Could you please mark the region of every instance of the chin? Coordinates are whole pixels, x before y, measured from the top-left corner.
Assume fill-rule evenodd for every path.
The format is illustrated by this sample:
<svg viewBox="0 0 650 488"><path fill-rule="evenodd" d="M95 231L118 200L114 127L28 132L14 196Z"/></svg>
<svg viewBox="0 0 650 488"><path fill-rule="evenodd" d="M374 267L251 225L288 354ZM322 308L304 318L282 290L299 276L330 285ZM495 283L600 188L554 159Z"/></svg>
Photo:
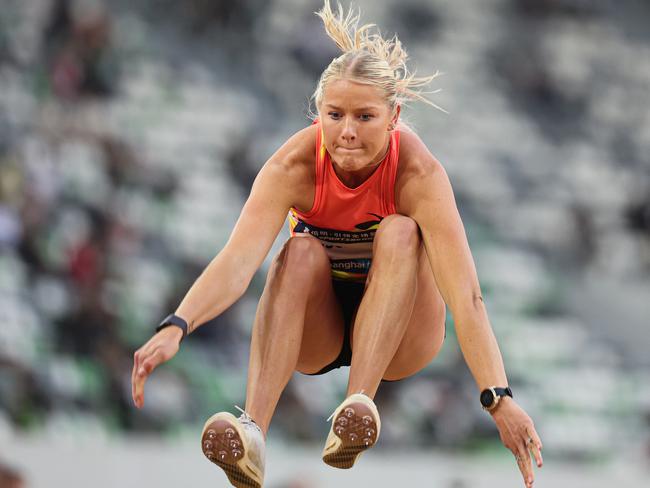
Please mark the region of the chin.
<svg viewBox="0 0 650 488"><path fill-rule="evenodd" d="M354 167L358 168L368 164L369 160L364 153L359 152L352 154L337 154L335 160L339 165L347 167Z"/></svg>
<svg viewBox="0 0 650 488"><path fill-rule="evenodd" d="M362 168L364 165L363 161L361 161L357 158L340 158L335 161L338 166L347 171L355 171Z"/></svg>

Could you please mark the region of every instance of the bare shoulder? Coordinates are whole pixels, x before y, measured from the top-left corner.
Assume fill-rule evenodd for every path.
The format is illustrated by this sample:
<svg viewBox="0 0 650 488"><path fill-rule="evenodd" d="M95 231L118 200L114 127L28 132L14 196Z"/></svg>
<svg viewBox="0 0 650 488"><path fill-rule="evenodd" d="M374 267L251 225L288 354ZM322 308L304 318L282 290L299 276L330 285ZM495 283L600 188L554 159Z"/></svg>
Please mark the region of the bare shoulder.
<svg viewBox="0 0 650 488"><path fill-rule="evenodd" d="M255 185L268 185L274 187L275 191L284 195L291 205L300 208L310 208L312 202L315 183L315 149L318 126L312 125L295 133L270 157L258 174Z"/></svg>
<svg viewBox="0 0 650 488"><path fill-rule="evenodd" d="M412 202L435 193L436 187L448 181L446 173L442 165L433 155L418 135L412 131L407 129L400 132L400 156L395 185L395 198L398 212L407 214Z"/></svg>
<svg viewBox="0 0 650 488"><path fill-rule="evenodd" d="M275 173L284 177L288 177L292 179L301 177L313 170L315 154L315 147L317 135L317 126L313 125L300 130L291 136L269 159L265 165Z"/></svg>

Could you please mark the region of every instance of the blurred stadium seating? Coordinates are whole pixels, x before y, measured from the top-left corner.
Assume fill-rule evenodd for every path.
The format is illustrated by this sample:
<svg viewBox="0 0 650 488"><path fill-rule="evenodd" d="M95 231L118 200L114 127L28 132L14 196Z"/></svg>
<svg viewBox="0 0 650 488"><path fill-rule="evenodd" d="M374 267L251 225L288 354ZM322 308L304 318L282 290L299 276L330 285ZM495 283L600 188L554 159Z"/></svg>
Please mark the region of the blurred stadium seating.
<svg viewBox="0 0 650 488"><path fill-rule="evenodd" d="M0 12L0 320L0 459L14 433L83 431L105 436L153 433L169 435L192 428L211 413L244 401L249 331L264 277L263 269L241 301L188 339L176 359L156 372L147 389L146 409L137 412L130 402L131 357L162 316L174 309L197 275L225 243L259 167L291 133L308 124L308 99L322 70L336 52L313 13L321 3L292 0L193 1L3 0ZM601 461L631 449L647 462L650 455L650 397L648 339L650 312L650 29L650 5L645 1L509 0L451 2L414 0L373 2L359 1L363 19L401 36L419 72L444 71L434 87L444 91L432 96L450 115L414 104L404 115L448 170L468 233L491 318L515 394L536 421L548 453L566 459ZM377 402L388 419L380 448L423 446L468 452L501 450L493 422L477 407L475 385L462 361L449 316L447 342L440 356L415 378L379 389ZM321 442L323 421L344 394L347 377L343 370L316 380L297 375L283 396L270 435L298 442Z"/></svg>

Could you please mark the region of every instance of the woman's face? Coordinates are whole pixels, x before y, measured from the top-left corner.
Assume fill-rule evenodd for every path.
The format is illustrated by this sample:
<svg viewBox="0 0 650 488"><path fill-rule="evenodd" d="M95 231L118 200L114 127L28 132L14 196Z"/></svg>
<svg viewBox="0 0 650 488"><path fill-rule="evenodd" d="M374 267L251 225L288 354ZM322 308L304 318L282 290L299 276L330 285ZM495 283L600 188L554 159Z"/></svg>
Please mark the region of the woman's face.
<svg viewBox="0 0 650 488"><path fill-rule="evenodd" d="M392 112L386 102L380 88L343 79L330 82L325 88L319 109L320 119L323 131L324 143L332 159L342 171L354 172L373 167L381 161L388 147L390 126L396 124L399 113L399 106Z"/></svg>

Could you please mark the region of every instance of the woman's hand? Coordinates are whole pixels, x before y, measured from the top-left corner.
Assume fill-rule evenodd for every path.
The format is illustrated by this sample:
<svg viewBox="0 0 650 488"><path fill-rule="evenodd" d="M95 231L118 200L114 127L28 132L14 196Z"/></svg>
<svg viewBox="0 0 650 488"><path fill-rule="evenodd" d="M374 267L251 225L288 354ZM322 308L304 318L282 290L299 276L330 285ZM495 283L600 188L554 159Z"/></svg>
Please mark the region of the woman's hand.
<svg viewBox="0 0 650 488"><path fill-rule="evenodd" d="M134 354L134 365L132 373L132 395L134 403L138 408L142 408L144 404L144 385L148 377L156 367L172 358L178 351L183 332L179 327L173 326L168 326L157 333Z"/></svg>
<svg viewBox="0 0 650 488"><path fill-rule="evenodd" d="M494 419L504 445L513 452L525 482L525 486L529 488L533 486L534 478L530 452L532 452L538 468L543 466L542 452L542 444L531 419L521 407L510 397L503 397L494 411L490 412Z"/></svg>

